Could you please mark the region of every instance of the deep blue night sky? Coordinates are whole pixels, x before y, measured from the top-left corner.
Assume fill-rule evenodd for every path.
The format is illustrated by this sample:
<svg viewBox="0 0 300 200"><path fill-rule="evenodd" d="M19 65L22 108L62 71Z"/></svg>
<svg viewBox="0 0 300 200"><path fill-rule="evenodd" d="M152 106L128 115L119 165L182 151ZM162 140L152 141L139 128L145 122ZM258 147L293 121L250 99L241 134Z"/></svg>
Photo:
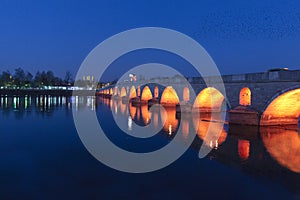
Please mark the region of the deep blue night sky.
<svg viewBox="0 0 300 200"><path fill-rule="evenodd" d="M300 2L296 0L276 0L220 1L214 0L192 1L181 1L177 0L163 1L159 0L153 1L124 1L120 0L98 1L18 1L2 0L0 7L0 71L7 69L12 71L19 66L34 73L38 70L52 69L58 76L64 76L67 69L75 74L82 61L93 48L108 37L125 30L138 27L155 26L173 29L186 34L198 41L210 54L223 74L264 71L269 68L282 67L288 67L292 69L300 69Z"/></svg>

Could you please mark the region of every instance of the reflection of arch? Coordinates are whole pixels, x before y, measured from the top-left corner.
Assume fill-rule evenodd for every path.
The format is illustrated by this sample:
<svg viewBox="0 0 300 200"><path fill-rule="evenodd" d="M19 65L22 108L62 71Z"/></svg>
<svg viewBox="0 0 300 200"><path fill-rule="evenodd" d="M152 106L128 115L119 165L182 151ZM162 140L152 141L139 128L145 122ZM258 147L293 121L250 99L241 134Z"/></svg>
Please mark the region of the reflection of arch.
<svg viewBox="0 0 300 200"><path fill-rule="evenodd" d="M295 88L297 89L287 90L282 92L271 99L270 103L268 103L266 108L262 114L260 123L261 125L280 124L298 124L298 120L300 113L300 88Z"/></svg>
<svg viewBox="0 0 300 200"><path fill-rule="evenodd" d="M245 87L241 89L239 99L239 104L245 106L251 105L251 92L249 88Z"/></svg>
<svg viewBox="0 0 300 200"><path fill-rule="evenodd" d="M137 95L135 86L133 86L130 88L129 97L130 99L136 97Z"/></svg>
<svg viewBox="0 0 300 200"><path fill-rule="evenodd" d="M147 101L153 98L152 95L150 88L147 86L145 86L142 92L141 99L143 101Z"/></svg>
<svg viewBox="0 0 300 200"><path fill-rule="evenodd" d="M249 158L250 152L250 142L247 140L240 140L239 138L238 143L238 151L239 157L243 160L247 160Z"/></svg>
<svg viewBox="0 0 300 200"><path fill-rule="evenodd" d="M123 113L124 115L127 107L127 104L119 103L121 104L119 104L122 115Z"/></svg>
<svg viewBox="0 0 300 200"><path fill-rule="evenodd" d="M109 93L111 96L113 94L113 90L114 89L110 88Z"/></svg>
<svg viewBox="0 0 300 200"><path fill-rule="evenodd" d="M183 100L184 102L188 102L190 99L190 92L188 87L184 87L183 92Z"/></svg>
<svg viewBox="0 0 300 200"><path fill-rule="evenodd" d="M137 113L137 108L133 106L130 104L129 107L129 113L132 119L135 119L136 111Z"/></svg>
<svg viewBox="0 0 300 200"><path fill-rule="evenodd" d="M172 86L167 86L164 90L162 94L160 103L162 104L169 105L175 105L179 103L179 99L177 94L175 90L174 90Z"/></svg>
<svg viewBox="0 0 300 200"><path fill-rule="evenodd" d="M210 111L213 110L220 111L224 97L221 92L216 89L212 87L209 87L204 89L198 94L194 103L194 107L197 108Z"/></svg>
<svg viewBox="0 0 300 200"><path fill-rule="evenodd" d="M193 120L194 128L197 129L196 132L199 138L203 140L206 145L211 147L212 148L218 148L218 146L222 144L226 139L227 138L227 134L223 127L223 123L215 122L203 121L196 117L197 118L193 118ZM210 129L209 135L208 132ZM209 128L211 125L211 128L209 129ZM221 134L220 132L221 130Z"/></svg>
<svg viewBox="0 0 300 200"><path fill-rule="evenodd" d="M145 125L148 125L150 122L151 117L151 113L148 109L148 105L142 105L141 108L142 119L143 119Z"/></svg>
<svg viewBox="0 0 300 200"><path fill-rule="evenodd" d="M178 119L176 119L176 108L170 107L166 107L168 108L162 109L160 111L162 123L165 122L163 125L163 127L164 131L168 132L170 135L177 130L178 124Z"/></svg>
<svg viewBox="0 0 300 200"><path fill-rule="evenodd" d="M264 127L260 129L261 135L261 137L265 146L267 150L274 159L282 166L294 172L300 173L300 139L299 134L297 130L289 130L269 127Z"/></svg>
<svg viewBox="0 0 300 200"><path fill-rule="evenodd" d="M122 87L121 89L120 96L122 97L127 96L127 93L125 87Z"/></svg>
<svg viewBox="0 0 300 200"><path fill-rule="evenodd" d="M157 85L154 89L154 97L157 98L159 97L159 89Z"/></svg>

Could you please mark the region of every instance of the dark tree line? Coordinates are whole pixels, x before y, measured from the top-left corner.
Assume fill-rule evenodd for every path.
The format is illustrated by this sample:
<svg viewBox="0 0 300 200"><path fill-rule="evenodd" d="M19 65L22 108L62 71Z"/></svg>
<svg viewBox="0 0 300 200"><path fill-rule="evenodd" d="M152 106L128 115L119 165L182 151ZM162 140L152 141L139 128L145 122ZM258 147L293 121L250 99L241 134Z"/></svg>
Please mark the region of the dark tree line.
<svg viewBox="0 0 300 200"><path fill-rule="evenodd" d="M30 72L25 72L22 68L18 68L16 69L15 69L13 73L12 73L8 71L3 71L0 75L0 86L3 86L7 88L36 88L46 86L69 86L74 84L74 81L72 75L69 70L67 71L64 78L63 79L54 75L55 74L51 71L37 71L34 77Z"/></svg>

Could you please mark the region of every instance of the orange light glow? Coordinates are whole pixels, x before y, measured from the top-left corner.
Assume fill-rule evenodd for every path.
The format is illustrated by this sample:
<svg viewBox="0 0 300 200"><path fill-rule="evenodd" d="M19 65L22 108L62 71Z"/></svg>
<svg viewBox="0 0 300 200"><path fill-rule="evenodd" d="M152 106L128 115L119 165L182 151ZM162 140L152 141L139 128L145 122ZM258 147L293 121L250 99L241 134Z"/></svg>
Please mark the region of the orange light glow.
<svg viewBox="0 0 300 200"><path fill-rule="evenodd" d="M157 98L158 98L159 94L159 89L157 85L154 90L154 97Z"/></svg>
<svg viewBox="0 0 300 200"><path fill-rule="evenodd" d="M218 90L212 87L209 87L204 89L197 95L193 108L198 108L201 110L205 110L210 111L215 110L219 111L221 108L224 97Z"/></svg>
<svg viewBox="0 0 300 200"><path fill-rule="evenodd" d="M141 99L143 101L147 101L153 98L150 88L147 86L145 86L142 92Z"/></svg>
<svg viewBox="0 0 300 200"><path fill-rule="evenodd" d="M137 91L137 96L140 97L141 95L141 91L140 86L138 86Z"/></svg>
<svg viewBox="0 0 300 200"><path fill-rule="evenodd" d="M122 87L121 90L120 96L122 97L127 96L127 93L125 87Z"/></svg>
<svg viewBox="0 0 300 200"><path fill-rule="evenodd" d="M261 118L261 125L278 124L298 124L298 120L300 112L300 89L295 89L282 94L273 100L268 106L264 112Z"/></svg>
<svg viewBox="0 0 300 200"><path fill-rule="evenodd" d="M120 92L117 86L116 88L115 86L114 91L114 95L116 96L120 94Z"/></svg>
<svg viewBox="0 0 300 200"><path fill-rule="evenodd" d="M142 105L141 108L142 119L143 119L145 125L148 125L150 122L151 116L151 112L149 112L148 107L148 105Z"/></svg>
<svg viewBox="0 0 300 200"><path fill-rule="evenodd" d="M291 130L281 129L269 127L265 127L260 129L261 135L261 137L267 150L274 159L282 166L289 169L290 170L297 173L300 173L300 138L299 134L297 130Z"/></svg>
<svg viewBox="0 0 300 200"><path fill-rule="evenodd" d="M109 93L111 96L113 94L113 90L114 89L110 88Z"/></svg>
<svg viewBox="0 0 300 200"><path fill-rule="evenodd" d="M125 114L125 112L127 108L127 104L124 104L120 102L119 105L120 105L120 109L122 114Z"/></svg>
<svg viewBox="0 0 300 200"><path fill-rule="evenodd" d="M179 99L177 94L175 90L170 86L169 86L165 88L162 94L161 98L161 102L160 102L161 104L174 106L179 103Z"/></svg>
<svg viewBox="0 0 300 200"><path fill-rule="evenodd" d="M188 102L190 99L190 94L189 89L190 88L186 87L183 89L183 100L184 102Z"/></svg>
<svg viewBox="0 0 300 200"><path fill-rule="evenodd" d="M130 99L136 97L137 95L135 86L132 86L130 90L130 94L129 97Z"/></svg>
<svg viewBox="0 0 300 200"><path fill-rule="evenodd" d="M162 123L165 122L163 126L164 131L169 132L167 133L172 133L176 131L178 126L178 120L176 118L176 108L171 107L167 107L166 109L165 107L165 113L162 108L161 111L160 111Z"/></svg>
<svg viewBox="0 0 300 200"><path fill-rule="evenodd" d="M238 151L239 157L243 160L247 160L249 158L250 152L250 142L247 140L240 140L239 138L238 143Z"/></svg>
<svg viewBox="0 0 300 200"><path fill-rule="evenodd" d="M182 121L182 133L185 139L186 137L187 139L189 132L189 121L185 119L182 119L181 123Z"/></svg>
<svg viewBox="0 0 300 200"><path fill-rule="evenodd" d="M246 106L251 105L251 92L249 88L245 87L246 88L242 88L240 92L240 96L239 99L240 105Z"/></svg>
<svg viewBox="0 0 300 200"><path fill-rule="evenodd" d="M199 138L203 140L206 145L211 147L212 148L218 148L218 146L222 144L226 139L227 138L227 134L223 127L223 123L204 121L203 121L197 117L193 117L193 120L194 128L197 129L196 132ZM209 129L210 131L208 135L208 133ZM210 130L209 128L210 126Z"/></svg>
<svg viewBox="0 0 300 200"><path fill-rule="evenodd" d="M135 119L135 115L136 115L137 108L133 106L130 104L129 107L129 112L132 119Z"/></svg>

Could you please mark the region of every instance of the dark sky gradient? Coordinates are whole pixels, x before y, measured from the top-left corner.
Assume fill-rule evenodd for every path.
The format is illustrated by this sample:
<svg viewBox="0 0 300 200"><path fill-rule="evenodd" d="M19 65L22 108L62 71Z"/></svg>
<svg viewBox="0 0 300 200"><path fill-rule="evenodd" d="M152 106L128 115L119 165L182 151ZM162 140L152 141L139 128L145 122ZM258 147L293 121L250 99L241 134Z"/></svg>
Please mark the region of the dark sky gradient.
<svg viewBox="0 0 300 200"><path fill-rule="evenodd" d="M21 67L32 72L50 69L60 76L64 76L66 69L75 74L82 61L93 48L108 37L131 28L150 26L164 27L176 30L186 34L198 41L208 52L214 60L222 73L227 74L264 71L269 68L280 67L284 66L293 69L300 69L300 2L296 0L276 0L218 1L214 0L192 1L181 1L177 0L165 1L158 0L154 1L124 1L120 0L98 1L14 1L6 0L0 2L0 69L13 71L16 67ZM112 75L107 78L113 78L118 75ZM117 67L122 68L121 64Z"/></svg>

